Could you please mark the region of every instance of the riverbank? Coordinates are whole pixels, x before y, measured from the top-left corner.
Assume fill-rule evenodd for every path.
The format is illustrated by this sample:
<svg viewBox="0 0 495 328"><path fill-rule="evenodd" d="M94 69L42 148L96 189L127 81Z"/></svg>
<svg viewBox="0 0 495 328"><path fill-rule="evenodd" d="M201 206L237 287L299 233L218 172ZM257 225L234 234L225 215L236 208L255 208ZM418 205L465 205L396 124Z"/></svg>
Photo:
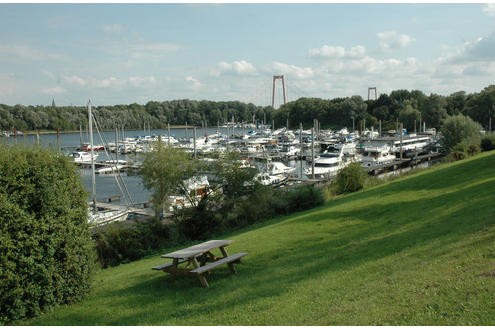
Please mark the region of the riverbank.
<svg viewBox="0 0 495 328"><path fill-rule="evenodd" d="M57 131L55 130L31 130L27 131L17 131L17 137L21 137L24 135L43 135L70 134L79 133L82 131L76 130ZM171 130L176 129L201 129L202 127L197 126L175 125L170 127ZM15 131L8 131L11 137L15 137ZM163 128L159 128L157 129L153 128L152 130L166 130L169 128L167 127ZM108 132L110 133L115 131L113 130L102 130L102 132ZM0 137L10 137L3 134L0 134ZM128 131L141 131L138 129L132 129ZM82 133L86 133L85 129ZM146 131L140 130L144 132Z"/></svg>

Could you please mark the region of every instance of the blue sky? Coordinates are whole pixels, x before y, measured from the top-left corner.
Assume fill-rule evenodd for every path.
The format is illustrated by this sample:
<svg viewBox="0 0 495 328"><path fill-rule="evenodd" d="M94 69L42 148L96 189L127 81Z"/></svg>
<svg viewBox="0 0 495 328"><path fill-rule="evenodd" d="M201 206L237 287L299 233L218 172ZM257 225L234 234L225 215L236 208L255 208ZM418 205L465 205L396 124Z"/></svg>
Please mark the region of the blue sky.
<svg viewBox="0 0 495 328"><path fill-rule="evenodd" d="M284 75L289 101L302 97L317 97L327 99L357 95L367 98L368 87L376 87L379 94L404 89L447 95L457 91L476 92L495 82L495 4L414 3L410 4L375 3L353 4L322 3L312 4L283 3L219 4L89 4L12 4L0 3L0 104L50 105L54 98L57 105L85 105L89 98L96 106L182 99L225 101L237 100L263 106L271 104L272 75ZM281 81L276 82L276 108L282 100Z"/></svg>

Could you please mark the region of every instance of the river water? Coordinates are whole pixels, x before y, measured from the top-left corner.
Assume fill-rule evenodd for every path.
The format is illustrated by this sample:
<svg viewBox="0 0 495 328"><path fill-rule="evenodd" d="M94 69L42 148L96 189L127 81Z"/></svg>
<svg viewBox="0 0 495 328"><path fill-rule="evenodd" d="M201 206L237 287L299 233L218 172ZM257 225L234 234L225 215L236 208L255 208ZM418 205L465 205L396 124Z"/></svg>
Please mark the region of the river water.
<svg viewBox="0 0 495 328"><path fill-rule="evenodd" d="M149 201L151 193L143 185L141 178L135 175L128 175L125 173L119 173L125 184L119 187L117 174L96 174L96 196L97 200L105 201L114 196L121 196L120 200L112 200L118 204L131 204L144 203ZM0 142L11 144L38 144L44 147L55 150L60 149L62 153L68 155L83 143L89 142L89 137L86 131L78 132L55 134L26 134L15 137L4 138L0 138ZM122 137L133 137L149 135L169 135L169 129L153 129L146 131L142 130L114 131L98 133L94 132L94 144L105 144L108 142L115 142L117 133L120 140ZM202 137L207 133L209 134L219 132L225 134L244 134L249 130L238 128L234 130L220 127L204 129L196 128L196 138ZM88 193L88 201L90 200L92 188L91 179L91 170L87 168L79 169L81 180ZM170 135L177 139L182 138L191 138L195 135L193 128L170 128ZM107 158L106 152L100 152L97 161L102 161L116 158L114 153L108 153L113 158ZM289 161L286 165L294 167L300 172L301 163L298 161ZM120 188L129 190L130 200ZM129 159L126 155L119 155L119 159ZM138 155L128 155L131 156L140 156ZM305 161L303 166L306 167Z"/></svg>

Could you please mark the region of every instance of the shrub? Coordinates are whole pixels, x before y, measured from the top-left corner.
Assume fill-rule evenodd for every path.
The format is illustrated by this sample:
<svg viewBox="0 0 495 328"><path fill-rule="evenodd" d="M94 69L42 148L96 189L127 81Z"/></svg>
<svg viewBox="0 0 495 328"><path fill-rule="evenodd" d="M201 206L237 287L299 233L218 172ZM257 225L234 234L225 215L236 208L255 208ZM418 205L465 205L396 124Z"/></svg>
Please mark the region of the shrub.
<svg viewBox="0 0 495 328"><path fill-rule="evenodd" d="M325 200L324 193L322 190L317 188L312 185L297 188L287 191L286 200L287 204L289 204L288 212L290 213L304 210L312 208L323 204Z"/></svg>
<svg viewBox="0 0 495 328"><path fill-rule="evenodd" d="M342 194L340 193L354 192L359 190L363 188L366 180L366 173L359 163L351 163L346 167L340 170L337 175L336 181L337 189L337 193Z"/></svg>
<svg viewBox="0 0 495 328"><path fill-rule="evenodd" d="M276 189L266 186L259 186L250 194L242 197L225 199L220 204L211 201L209 197L203 198L198 207L182 210L176 218L176 223L179 231L184 237L194 240L200 240L205 239L215 233L229 231L240 228L278 216L311 208L323 204L325 199L322 191L314 186L305 186L292 189Z"/></svg>
<svg viewBox="0 0 495 328"><path fill-rule="evenodd" d="M99 227L93 231L93 239L95 240L98 260L103 268L117 265L139 259L155 251L172 244L170 227L164 224L158 219L154 218L149 220L130 222L118 222Z"/></svg>
<svg viewBox="0 0 495 328"><path fill-rule="evenodd" d="M66 304L78 301L86 295L90 288L91 273L94 266L95 254L88 230L86 194L74 166L64 157L40 148L29 148L17 145L13 147L0 145L0 323L8 323L14 320L37 315L57 304Z"/></svg>
<svg viewBox="0 0 495 328"><path fill-rule="evenodd" d="M215 197L203 197L196 207L185 208L181 209L174 219L178 230L179 234L184 237L191 240L204 240L214 232L219 230L221 221L216 213L216 208L212 209L214 202L209 200Z"/></svg>
<svg viewBox="0 0 495 328"><path fill-rule="evenodd" d="M495 148L495 134L493 133L486 135L481 139L481 150L483 151L487 151L494 150Z"/></svg>

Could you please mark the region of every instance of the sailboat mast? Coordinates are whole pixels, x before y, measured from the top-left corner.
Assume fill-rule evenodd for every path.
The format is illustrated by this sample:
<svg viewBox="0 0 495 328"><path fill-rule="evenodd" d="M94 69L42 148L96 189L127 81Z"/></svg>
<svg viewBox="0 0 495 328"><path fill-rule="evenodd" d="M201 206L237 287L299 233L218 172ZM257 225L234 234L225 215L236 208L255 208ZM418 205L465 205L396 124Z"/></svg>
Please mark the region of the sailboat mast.
<svg viewBox="0 0 495 328"><path fill-rule="evenodd" d="M95 213L97 212L96 199L96 191L95 170L94 152L93 145L93 134L92 127L93 129L92 118L92 105L90 101L88 101L88 114L89 134L90 148L91 160L91 164L92 192L93 212Z"/></svg>

